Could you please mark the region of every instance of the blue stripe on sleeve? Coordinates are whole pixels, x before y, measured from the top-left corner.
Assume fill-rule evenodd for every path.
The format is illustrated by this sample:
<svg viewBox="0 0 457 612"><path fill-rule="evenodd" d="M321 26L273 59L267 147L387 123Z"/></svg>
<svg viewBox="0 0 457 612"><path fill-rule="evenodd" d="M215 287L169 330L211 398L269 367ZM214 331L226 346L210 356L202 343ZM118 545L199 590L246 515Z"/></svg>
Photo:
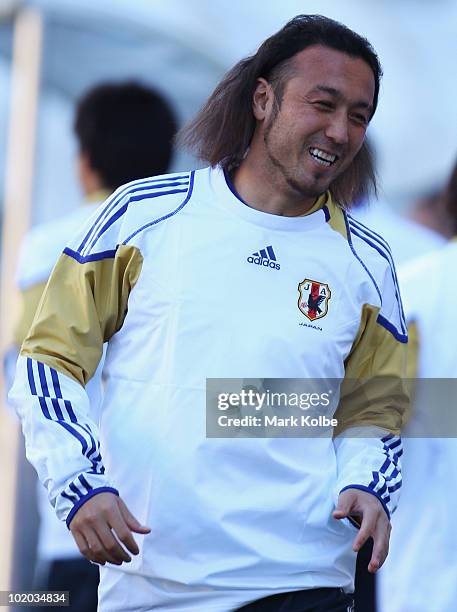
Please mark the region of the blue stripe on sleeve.
<svg viewBox="0 0 457 612"><path fill-rule="evenodd" d="M373 276L357 253L352 241L352 232L360 238L378 251L389 263L389 265L392 276L394 276L390 263L386 255L381 252L378 248L370 243L365 237L358 234L354 227L349 224L347 214L343 212L345 220L348 237L348 241L351 249L354 255L361 264L371 279L374 285L380 299L382 306L382 295L376 282ZM377 322L386 329L399 341L403 343L407 343L408 339L407 337L401 300L394 281L394 288L400 315L400 323L402 328L402 332L399 332L394 325L383 316L379 314L377 318Z"/></svg>
<svg viewBox="0 0 457 612"><path fill-rule="evenodd" d="M383 327L389 331L398 341L405 344L408 343L408 336L399 332L393 324L380 314L378 314L376 321Z"/></svg>
<svg viewBox="0 0 457 612"><path fill-rule="evenodd" d="M366 226L350 215L348 215L351 223L366 235L370 237L381 246L384 247L389 257L391 271L394 283L398 291L399 297L399 302L401 315L406 329L406 319L400 295L401 295L395 264L392 252L388 243L381 235Z"/></svg>
<svg viewBox="0 0 457 612"><path fill-rule="evenodd" d="M385 248L387 252L391 255L392 259L393 264L393 259L392 252L389 245L385 239L379 234L359 221L359 220L353 217L352 215L348 214L348 217L351 223L355 225L359 229L374 239L381 245Z"/></svg>
<svg viewBox="0 0 457 612"><path fill-rule="evenodd" d="M114 258L117 251L117 247L113 250L109 250L97 253L92 254L87 256L83 256L76 252L68 248L64 249L63 253L71 257L77 261L81 264L105 259Z"/></svg>
<svg viewBox="0 0 457 612"><path fill-rule="evenodd" d="M399 489L402 485L402 480L401 480L394 485L395 486L388 487L389 492L392 493Z"/></svg>
<svg viewBox="0 0 457 612"><path fill-rule="evenodd" d="M68 414L71 422L76 423L77 423L77 420L72 408L71 402L68 400L64 400L64 404Z"/></svg>
<svg viewBox="0 0 457 612"><path fill-rule="evenodd" d="M187 195L183 202L173 211L153 221L146 224L131 234L123 243L125 245L137 235L141 232L148 228L157 224L173 216L179 212L189 201L191 197L193 191L194 179L195 171L191 171L190 184Z"/></svg>
<svg viewBox="0 0 457 612"><path fill-rule="evenodd" d="M354 234L378 252L388 263L394 286L395 294L399 308L400 320L403 334L406 332L406 324L400 294L398 282L392 257L390 253L386 253L373 236L367 236L367 232L364 232L353 224L350 224L352 233Z"/></svg>
<svg viewBox="0 0 457 612"><path fill-rule="evenodd" d="M52 418L49 412L46 401L46 398L42 396L38 396L39 404L46 419L52 420Z"/></svg>
<svg viewBox="0 0 457 612"><path fill-rule="evenodd" d="M176 189L167 191L142 194L143 195L134 195L130 198L130 202L133 202L160 197L166 195L170 195L180 193L187 193L188 187L184 189Z"/></svg>
<svg viewBox="0 0 457 612"><path fill-rule="evenodd" d="M37 392L34 380L32 359L31 358L27 358L27 370L28 380L32 395L36 396Z"/></svg>
<svg viewBox="0 0 457 612"><path fill-rule="evenodd" d="M115 212L116 206L122 201L123 197L113 206L106 210L106 213L101 221L104 224L100 230L100 224L93 229L91 237L84 249L84 253L91 251L98 239L115 221L123 215L128 208L129 204L136 201L168 195L176 193L186 192L188 183L173 183L160 185L160 187L186 187L183 189L172 189L168 191L157 191L159 185L149 185L133 190L128 193L128 201L119 209ZM148 192L142 195L141 192ZM111 219L107 218L112 214Z"/></svg>
<svg viewBox="0 0 457 612"><path fill-rule="evenodd" d="M93 466L88 470L86 472L87 474L91 474L102 475L105 473L105 469L103 465L99 469ZM101 456L100 459L101 461Z"/></svg>
<svg viewBox="0 0 457 612"><path fill-rule="evenodd" d="M63 491L61 494L61 496L67 499L74 504L75 503L78 501L78 497Z"/></svg>
<svg viewBox="0 0 457 612"><path fill-rule="evenodd" d="M188 189L175 189L167 191L149 193L142 195L135 196L131 196L128 203L113 215L105 224L101 229L98 234L94 237L89 245L86 250L90 250L94 248L97 242L110 226L114 223L124 214L128 207L129 203L155 198L167 195L171 195L181 193L187 193Z"/></svg>
<svg viewBox="0 0 457 612"><path fill-rule="evenodd" d="M367 235L371 235L374 239L376 237L378 242L384 246L387 251L391 252L389 245L381 235L377 233L367 226L359 221L359 220L349 213L347 214L348 218L351 224L357 226L360 230L365 232Z"/></svg>
<svg viewBox="0 0 457 612"><path fill-rule="evenodd" d="M90 251L95 245L98 240L109 228L112 225L121 217L122 217L128 208L129 202L128 202L116 211L104 224L99 231L95 236L87 247L86 251Z"/></svg>
<svg viewBox="0 0 457 612"><path fill-rule="evenodd" d="M375 488L375 487L379 482L379 472L374 472L373 475L373 479L370 485L371 488Z"/></svg>
<svg viewBox="0 0 457 612"><path fill-rule="evenodd" d="M385 480L383 484L380 488L376 489L376 493L377 492L379 496L382 496L387 489L387 480Z"/></svg>
<svg viewBox="0 0 457 612"><path fill-rule="evenodd" d="M402 481L400 471L398 467L399 458L403 452L401 445L401 439L397 436L390 435L380 439L383 443L383 453L387 456L379 471L372 472L372 480L367 487L372 490L387 504L390 500L390 494L398 490L401 486ZM390 474L386 476L387 471L390 466L395 466ZM379 487L380 481L380 474L384 475L383 484ZM399 480L395 483L393 482Z"/></svg>
<svg viewBox="0 0 457 612"><path fill-rule="evenodd" d="M398 439L394 439L392 443L390 444L386 441L383 440L384 444L388 446L388 448L393 449L399 447L397 446L401 446L402 442L400 438L396 438Z"/></svg>
<svg viewBox="0 0 457 612"><path fill-rule="evenodd" d="M81 254L87 242L94 234L98 230L99 224L105 220L107 216L111 213L127 194L143 190L164 187L171 183L171 187L177 182L181 180L188 180L189 175L184 176L179 176L169 180L165 179L140 179L131 183L130 183L118 192L116 192L107 200L107 204L100 213L96 220L84 238L77 250Z"/></svg>
<svg viewBox="0 0 457 612"><path fill-rule="evenodd" d="M101 461L101 457L99 451L99 446L89 428L83 424L78 423L76 416L68 399L63 401L72 424L67 423L64 416L59 402L62 398L61 388L57 371L40 362L36 361L43 395L38 395L36 387L35 378L33 370L33 362L31 358L27 358L27 372L30 389L33 395L37 396L42 412L46 419L57 423L65 429L74 437L78 440L81 445L83 455L90 461L92 468L91 472L95 474L100 474L104 473L104 467L98 465ZM60 395L60 398L51 396L47 384L46 373L46 369L50 370L54 393L55 396ZM56 417L54 419L50 413L47 402L49 398L54 408ZM77 429L78 427L89 436L90 447L86 439ZM98 453L97 457L90 457L96 453Z"/></svg>
<svg viewBox="0 0 457 612"><path fill-rule="evenodd" d="M391 433L386 436L382 438L381 439L382 442L385 443L395 438L394 434Z"/></svg>
<svg viewBox="0 0 457 612"><path fill-rule="evenodd" d="M347 213L343 210L343 214L345 222L348 242L350 247L353 254L360 263L368 275L372 282L375 288L380 299L382 305L382 296L378 286L373 276L356 251L353 244L351 230L348 222Z"/></svg>
<svg viewBox="0 0 457 612"><path fill-rule="evenodd" d="M41 362L37 362L38 364L38 372L41 386L43 395L46 397L50 397L45 373L44 366Z"/></svg>
<svg viewBox="0 0 457 612"><path fill-rule="evenodd" d="M64 419L63 414L60 407L59 400L60 399L55 398L51 398L52 405L53 405L56 416L59 421L63 421Z"/></svg>
<svg viewBox="0 0 457 612"><path fill-rule="evenodd" d="M84 496L74 483L70 483L69 486L68 486L71 491L80 498L81 498Z"/></svg>
<svg viewBox="0 0 457 612"><path fill-rule="evenodd" d="M90 438L91 446L86 455L90 460L92 454L94 454L97 450L97 445L93 436L88 432L87 428L82 426L83 425L79 425L82 429L88 433Z"/></svg>
<svg viewBox="0 0 457 612"><path fill-rule="evenodd" d="M391 462L390 458L388 457L384 462L379 471L382 475L383 474L388 470L386 469L390 466Z"/></svg>
<svg viewBox="0 0 457 612"><path fill-rule="evenodd" d="M87 492L90 492L93 488L87 481L85 477L81 474L82 475L79 475L78 479Z"/></svg>
<svg viewBox="0 0 457 612"><path fill-rule="evenodd" d="M54 368L50 368L52 382L53 382L54 391L56 396L56 398L62 399L62 395L59 381L57 372Z"/></svg>

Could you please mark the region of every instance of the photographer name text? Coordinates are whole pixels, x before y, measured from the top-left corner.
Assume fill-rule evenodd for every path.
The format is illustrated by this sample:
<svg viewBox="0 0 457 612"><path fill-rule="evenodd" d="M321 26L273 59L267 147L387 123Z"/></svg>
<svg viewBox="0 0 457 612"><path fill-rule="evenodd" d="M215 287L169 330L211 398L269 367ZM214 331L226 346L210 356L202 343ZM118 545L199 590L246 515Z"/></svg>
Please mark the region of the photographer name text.
<svg viewBox="0 0 457 612"><path fill-rule="evenodd" d="M237 428L242 427L266 427L283 428L306 427L335 427L339 424L337 419L321 415L314 417L307 415L280 417L275 415L269 416L270 415L257 416L249 415L242 417L230 417L227 415L220 415L217 420L218 426L228 428L233 427Z"/></svg>

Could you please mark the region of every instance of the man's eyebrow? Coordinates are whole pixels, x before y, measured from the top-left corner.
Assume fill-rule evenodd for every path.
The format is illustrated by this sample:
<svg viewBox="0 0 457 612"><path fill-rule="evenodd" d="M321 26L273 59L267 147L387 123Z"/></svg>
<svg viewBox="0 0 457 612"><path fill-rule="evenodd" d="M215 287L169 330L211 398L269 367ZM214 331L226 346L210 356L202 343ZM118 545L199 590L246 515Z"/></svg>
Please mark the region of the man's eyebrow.
<svg viewBox="0 0 457 612"><path fill-rule="evenodd" d="M340 91L332 87L327 86L323 85L318 85L312 89L310 93L316 92L317 91L321 92L326 93L336 98L341 98L343 97ZM362 108L372 111L372 105L367 102L363 100L359 100L352 105L355 107Z"/></svg>

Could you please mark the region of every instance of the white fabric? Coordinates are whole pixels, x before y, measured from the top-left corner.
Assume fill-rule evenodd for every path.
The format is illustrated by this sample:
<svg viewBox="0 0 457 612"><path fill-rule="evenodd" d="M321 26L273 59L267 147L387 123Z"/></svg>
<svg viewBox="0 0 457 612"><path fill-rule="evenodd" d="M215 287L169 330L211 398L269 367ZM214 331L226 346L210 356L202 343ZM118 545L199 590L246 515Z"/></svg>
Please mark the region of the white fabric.
<svg viewBox="0 0 457 612"><path fill-rule="evenodd" d="M118 244L131 244L140 250L143 260L140 276L129 298L128 311L122 328L110 339L105 366L106 386L100 426L100 439L106 475L90 453L83 453L75 436L64 436L42 412L37 402L42 376L52 388L51 369L20 357L13 396L22 417L30 458L35 464L62 519L73 507L70 488L115 486L135 516L153 529L147 537L139 537L141 553L120 572L148 577L155 600L137 593L138 609L172 610L223 610L275 592L318 587L353 589L355 554L351 548L356 529L331 517L337 492L352 483L367 486L390 452L379 438L369 439L360 453L362 441L345 438L335 447L331 438L206 439L205 435L205 382L207 378L343 378L345 361L357 335L364 303L379 307L393 334L401 334L404 326L389 261L355 234L353 246L327 223L324 209L304 217L280 217L249 208L232 193L221 170L203 170L191 173L138 181L122 188L110 199L86 240L87 229L70 244L75 260L108 256ZM306 277L328 285L332 291L328 314L311 325L298 306L298 286ZM82 386L57 372L62 396L70 400L80 425L79 434L98 439L98 430ZM281 269L250 263L249 256L271 245ZM339 400L336 393L327 410L331 416ZM393 493L386 503L392 512L398 495ZM339 462L339 454L352 455L352 460ZM42 450L45 443L52 448L52 455Z"/></svg>
<svg viewBox="0 0 457 612"><path fill-rule="evenodd" d="M389 557L379 576L379 600L380 612L445 612L457 609L457 532L455 521L457 506L457 443L454 426L453 437L410 438L406 431L404 436L405 458L403 463L404 483L401 501L392 521L393 527ZM440 250L409 263L399 273L407 318L417 324L419 339L418 377L425 378L457 378L457 327L455 323L457 308L457 284L455 280L457 265L457 242L453 241ZM423 406L419 395L413 408L413 416L407 430L412 433L425 423L432 427L436 407L431 403ZM448 398L455 408L455 395Z"/></svg>

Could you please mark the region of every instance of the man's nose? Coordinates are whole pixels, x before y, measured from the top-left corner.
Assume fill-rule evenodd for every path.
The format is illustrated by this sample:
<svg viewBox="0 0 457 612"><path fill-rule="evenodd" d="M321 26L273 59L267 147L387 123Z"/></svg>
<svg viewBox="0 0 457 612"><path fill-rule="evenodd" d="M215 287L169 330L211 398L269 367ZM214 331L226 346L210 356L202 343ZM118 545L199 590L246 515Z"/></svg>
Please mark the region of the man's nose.
<svg viewBox="0 0 457 612"><path fill-rule="evenodd" d="M349 138L349 124L347 114L342 112L340 113L334 113L329 120L329 122L326 131L326 136L337 144L342 145L347 145Z"/></svg>

